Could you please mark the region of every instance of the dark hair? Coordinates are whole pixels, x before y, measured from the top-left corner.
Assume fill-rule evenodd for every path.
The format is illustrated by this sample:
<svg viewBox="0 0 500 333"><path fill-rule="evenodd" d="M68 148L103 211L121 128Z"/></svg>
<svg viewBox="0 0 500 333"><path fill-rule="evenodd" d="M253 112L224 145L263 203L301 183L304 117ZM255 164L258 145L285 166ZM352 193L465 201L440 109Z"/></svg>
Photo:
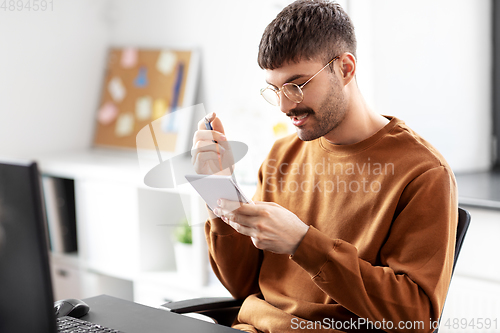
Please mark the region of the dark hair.
<svg viewBox="0 0 500 333"><path fill-rule="evenodd" d="M326 63L336 56L348 51L356 57L356 40L353 26L351 20L339 4L326 0L298 0L284 8L270 24L266 27L259 46L258 62L260 67L264 69L277 69L287 62L297 62L301 60L308 60L321 59Z"/></svg>

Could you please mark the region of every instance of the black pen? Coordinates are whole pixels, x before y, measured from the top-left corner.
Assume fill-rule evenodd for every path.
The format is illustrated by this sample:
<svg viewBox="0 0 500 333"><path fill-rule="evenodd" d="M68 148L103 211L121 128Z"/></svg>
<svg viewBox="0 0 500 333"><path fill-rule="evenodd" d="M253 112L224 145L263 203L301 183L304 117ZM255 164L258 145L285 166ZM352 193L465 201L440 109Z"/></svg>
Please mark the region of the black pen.
<svg viewBox="0 0 500 333"><path fill-rule="evenodd" d="M213 128L211 124L208 120L207 117L204 117L205 125L206 129L209 130L213 131ZM223 170L220 155L218 144L219 143L215 140L211 140L217 145L217 149L221 171ZM230 174L231 172L231 177L233 181L235 184L236 186L236 180L234 175L233 172L232 166L229 166ZM239 192L237 191L236 191L240 202L244 202Z"/></svg>
<svg viewBox="0 0 500 333"><path fill-rule="evenodd" d="M219 164L221 171L223 170L222 164L220 151L218 143L216 140L212 140L212 142L216 144L216 147ZM204 117L205 122L205 126L207 130L213 131L213 128L210 123L206 117Z"/></svg>
<svg viewBox="0 0 500 333"><path fill-rule="evenodd" d="M213 130L213 128L211 124L205 116L204 118L205 122L205 126L207 130ZM217 143L217 141L213 140L211 140L215 143Z"/></svg>

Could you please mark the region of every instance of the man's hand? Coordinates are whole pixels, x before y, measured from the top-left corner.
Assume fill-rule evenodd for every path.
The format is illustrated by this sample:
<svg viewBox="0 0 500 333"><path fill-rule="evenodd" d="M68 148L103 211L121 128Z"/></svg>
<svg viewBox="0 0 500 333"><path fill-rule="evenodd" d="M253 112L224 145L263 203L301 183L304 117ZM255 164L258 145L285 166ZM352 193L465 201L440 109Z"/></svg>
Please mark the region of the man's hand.
<svg viewBox="0 0 500 333"><path fill-rule="evenodd" d="M215 113L212 113L206 117L211 124L212 124L213 130L207 130L205 126L205 119L201 119L198 123L198 129L195 133L193 138L192 157L192 163L194 166L196 173L207 175L231 175L234 165L234 158L230 147L224 134L224 129L219 118L217 118ZM212 142L217 140L217 143Z"/></svg>
<svg viewBox="0 0 500 333"><path fill-rule="evenodd" d="M294 214L286 209L275 203L265 202L255 202L255 205L236 202L221 199L219 202L219 208L214 209L214 213L221 218L238 232L244 235L251 237L254 245L258 248L280 254L288 254L293 255L310 227L304 223Z"/></svg>

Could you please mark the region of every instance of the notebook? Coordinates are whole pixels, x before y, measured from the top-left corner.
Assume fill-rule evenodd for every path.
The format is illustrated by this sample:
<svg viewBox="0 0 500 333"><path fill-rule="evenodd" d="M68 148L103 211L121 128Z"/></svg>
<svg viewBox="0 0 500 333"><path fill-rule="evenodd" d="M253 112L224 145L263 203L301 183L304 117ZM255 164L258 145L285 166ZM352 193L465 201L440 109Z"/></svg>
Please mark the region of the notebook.
<svg viewBox="0 0 500 333"><path fill-rule="evenodd" d="M218 199L225 199L233 201L238 201L242 203L247 203L254 204L251 199L247 198L232 176L210 175L186 175L185 177L204 200L210 209L212 210L216 208Z"/></svg>

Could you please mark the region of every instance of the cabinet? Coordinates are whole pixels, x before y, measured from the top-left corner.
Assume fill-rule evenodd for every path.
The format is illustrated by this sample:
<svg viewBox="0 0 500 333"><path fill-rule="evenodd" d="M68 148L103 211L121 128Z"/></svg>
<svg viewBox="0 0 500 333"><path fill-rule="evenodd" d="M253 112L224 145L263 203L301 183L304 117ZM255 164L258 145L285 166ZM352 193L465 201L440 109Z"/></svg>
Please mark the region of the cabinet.
<svg viewBox="0 0 500 333"><path fill-rule="evenodd" d="M204 222L208 216L203 201L188 184L169 189L156 189L145 186L136 154L132 152L111 151L95 149L69 153L39 156L37 160L44 179L63 178L74 181L74 193L78 250L72 254L55 251L50 255L54 285L55 299L91 297L103 293L153 306L159 306L167 301L209 296L228 296L229 294L214 276L209 266L204 231ZM176 226L186 215L192 221L193 251L190 276L180 275L176 270L173 233ZM47 215L51 217L49 204Z"/></svg>

